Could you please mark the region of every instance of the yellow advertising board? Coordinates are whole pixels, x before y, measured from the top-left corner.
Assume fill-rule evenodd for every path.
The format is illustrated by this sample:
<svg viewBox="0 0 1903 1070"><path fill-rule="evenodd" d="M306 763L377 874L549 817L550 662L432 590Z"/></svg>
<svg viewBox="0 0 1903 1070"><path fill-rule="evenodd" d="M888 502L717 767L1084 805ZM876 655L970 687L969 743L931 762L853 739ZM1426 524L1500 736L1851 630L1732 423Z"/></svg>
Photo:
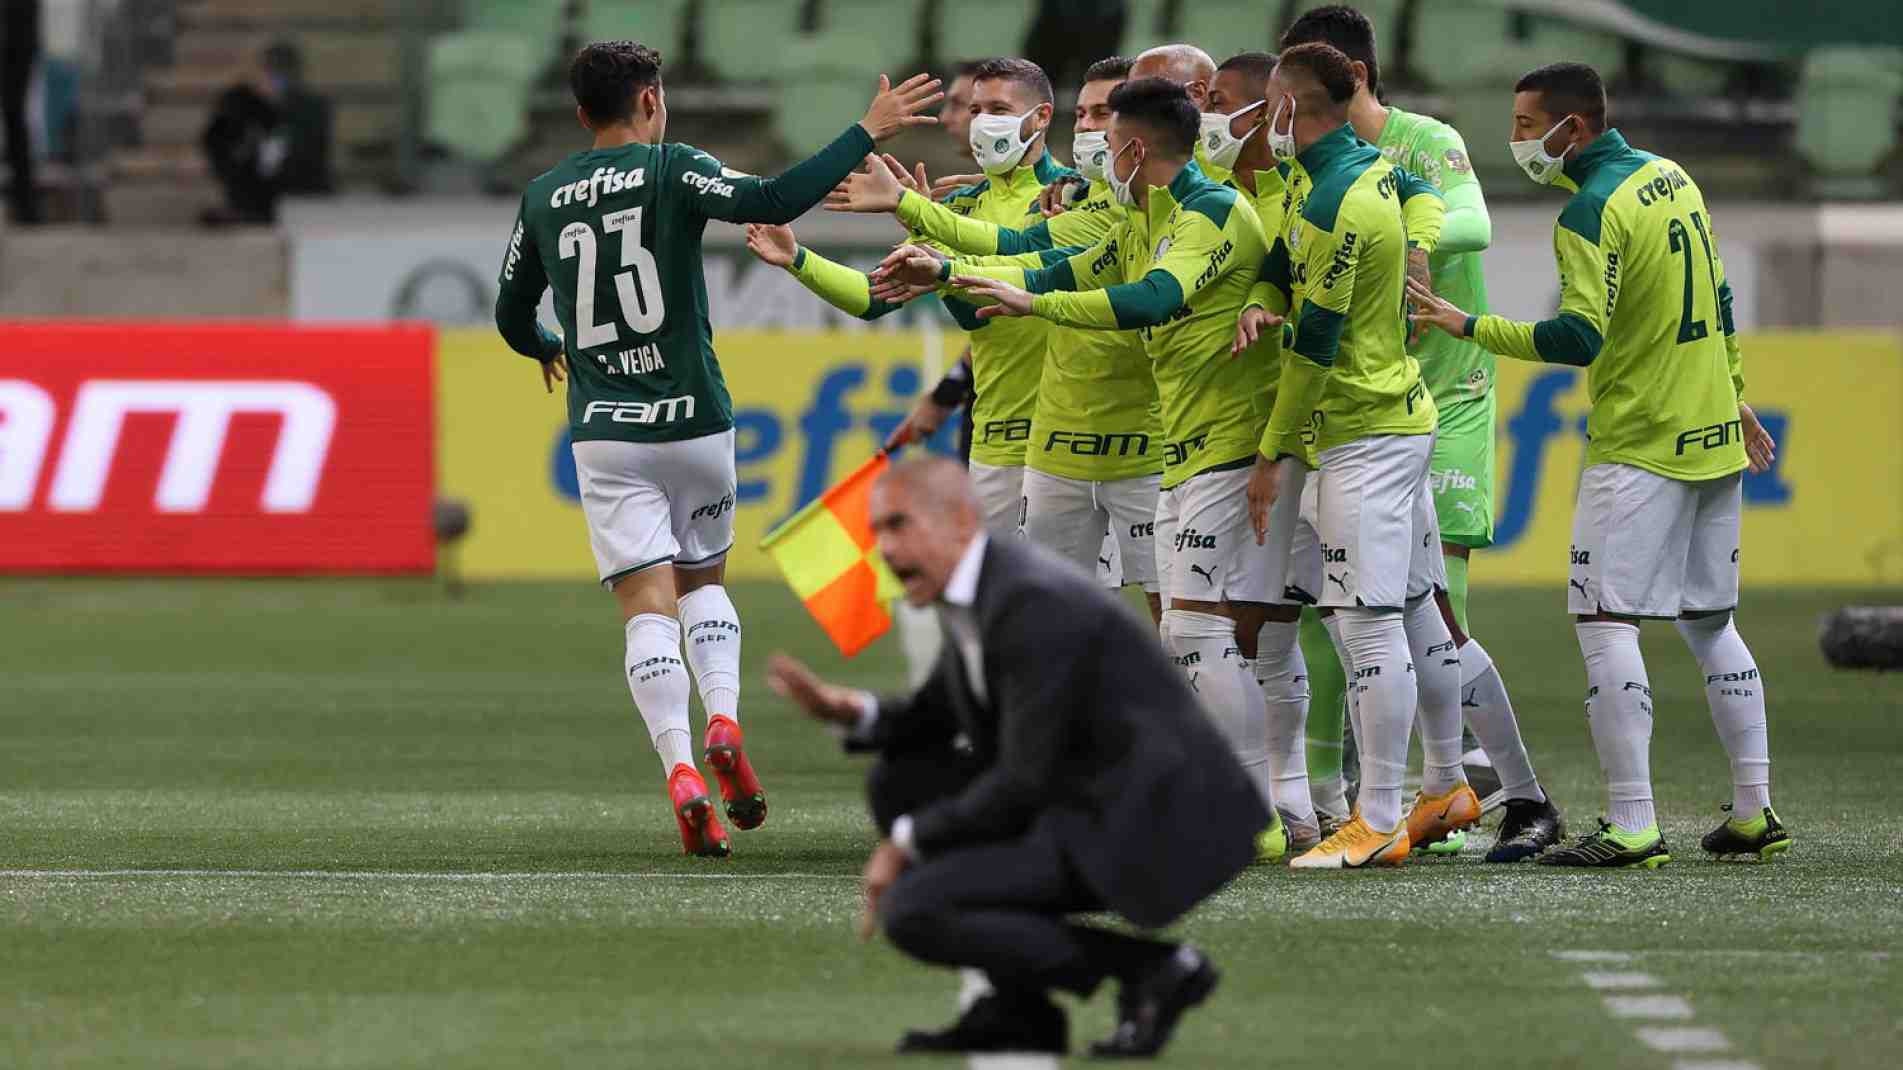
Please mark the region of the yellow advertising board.
<svg viewBox="0 0 1903 1070"><path fill-rule="evenodd" d="M1777 465L1767 474L1746 477L1742 565L1747 585L1903 585L1903 336L1876 332L1768 332L1745 338L1747 396L1781 443ZM719 335L719 349L736 410L738 487L733 577L773 577L778 573L757 546L763 534L873 453L925 384L918 368L930 342L918 332L732 332ZM471 503L473 525L461 551L461 565L472 578L537 577L589 578L593 569L575 487L562 397L545 395L535 365L509 352L490 330L445 331L438 342L441 493ZM1475 557L1474 581L1564 586L1574 495L1585 446L1585 375L1574 369L1500 361L1495 547Z"/></svg>
<svg viewBox="0 0 1903 1070"><path fill-rule="evenodd" d="M927 385L919 371L930 340L919 332L731 332L718 335L718 352L735 408L737 472L736 541L727 573L734 578L778 577L778 571L757 546L766 532L873 454ZM461 568L469 578L591 578L594 573L569 445L565 398L545 394L537 366L510 351L491 330L446 330L439 335L438 384L440 494L470 503L473 523L459 550Z"/></svg>
<svg viewBox="0 0 1903 1070"><path fill-rule="evenodd" d="M1903 337L1889 332L1759 332L1742 339L1747 399L1779 442L1778 460L1769 473L1745 476L1741 566L1745 585L1903 585ZM1564 588L1574 500L1585 449L1586 377L1583 371L1504 360L1499 361L1495 546L1476 557L1471 572L1475 583L1535 583Z"/></svg>

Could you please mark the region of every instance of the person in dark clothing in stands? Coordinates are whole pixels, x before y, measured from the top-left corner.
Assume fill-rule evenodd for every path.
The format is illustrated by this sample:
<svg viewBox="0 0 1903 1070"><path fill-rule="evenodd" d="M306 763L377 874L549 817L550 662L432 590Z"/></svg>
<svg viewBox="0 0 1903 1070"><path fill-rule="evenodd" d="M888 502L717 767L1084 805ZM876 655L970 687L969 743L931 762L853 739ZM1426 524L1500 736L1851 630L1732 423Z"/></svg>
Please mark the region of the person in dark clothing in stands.
<svg viewBox="0 0 1903 1070"><path fill-rule="evenodd" d="M32 151L27 118L28 90L40 47L41 4L36 0L8 0L0 5L0 111L4 118L4 135L9 182L9 202L11 219L16 223L27 224L41 222L41 212L35 183Z"/></svg>
<svg viewBox="0 0 1903 1070"><path fill-rule="evenodd" d="M301 55L293 43L277 42L263 50L255 68L218 98L202 139L203 148L224 193L224 204L203 214L205 224L268 224L276 221L278 201L285 193L322 193L331 191L330 160L331 108L329 102L304 86Z"/></svg>

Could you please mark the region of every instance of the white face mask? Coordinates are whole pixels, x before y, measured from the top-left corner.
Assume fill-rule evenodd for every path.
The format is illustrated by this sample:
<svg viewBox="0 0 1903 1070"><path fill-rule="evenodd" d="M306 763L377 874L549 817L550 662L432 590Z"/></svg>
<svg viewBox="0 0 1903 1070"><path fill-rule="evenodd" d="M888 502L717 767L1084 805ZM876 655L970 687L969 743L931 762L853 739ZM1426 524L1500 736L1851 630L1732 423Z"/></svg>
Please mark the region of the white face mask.
<svg viewBox="0 0 1903 1070"><path fill-rule="evenodd" d="M1129 178L1118 178L1116 161L1121 158L1122 150L1110 158L1105 167L1104 180L1110 187L1119 203L1128 206L1136 206L1136 201L1132 187L1137 171L1141 165L1141 160L1133 167ZM1137 143L1132 141L1126 143L1125 150Z"/></svg>
<svg viewBox="0 0 1903 1070"><path fill-rule="evenodd" d="M1545 147L1546 141L1573 117L1564 117L1540 138L1510 142L1509 147L1515 161L1534 183L1549 185L1563 172L1565 150L1558 156L1548 153Z"/></svg>
<svg viewBox="0 0 1903 1070"><path fill-rule="evenodd" d="M1020 163L1030 144L1039 131L1032 131L1029 139L1020 135L1024 124L1035 112L1034 110L1017 116L981 115L972 118L969 130L969 142L975 160L986 174L998 174L1010 171Z"/></svg>
<svg viewBox="0 0 1903 1070"><path fill-rule="evenodd" d="M1293 97L1287 99L1288 129L1286 134L1278 131L1283 113L1283 106L1279 104L1270 122L1266 135L1274 158L1280 161L1294 160L1298 153L1294 131L1294 122L1296 105Z"/></svg>
<svg viewBox="0 0 1903 1070"><path fill-rule="evenodd" d="M1234 120L1257 108L1266 106L1266 100L1259 100L1229 114L1203 113L1201 117L1201 143L1206 159L1212 164L1225 170L1232 170L1247 140L1254 132L1253 128L1242 137L1236 137L1231 133Z"/></svg>
<svg viewBox="0 0 1903 1070"><path fill-rule="evenodd" d="M1104 181L1108 156L1107 136L1103 131L1077 132L1072 143L1071 156L1074 168L1092 182Z"/></svg>

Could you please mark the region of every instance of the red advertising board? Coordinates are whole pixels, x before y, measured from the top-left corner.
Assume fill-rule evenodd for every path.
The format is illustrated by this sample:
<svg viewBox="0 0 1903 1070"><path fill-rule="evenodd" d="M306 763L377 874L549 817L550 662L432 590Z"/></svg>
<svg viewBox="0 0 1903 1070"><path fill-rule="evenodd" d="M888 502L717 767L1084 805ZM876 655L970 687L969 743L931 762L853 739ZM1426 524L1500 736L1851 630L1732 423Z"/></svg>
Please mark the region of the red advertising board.
<svg viewBox="0 0 1903 1070"><path fill-rule="evenodd" d="M297 328L257 325L116 324L0 323L0 571L46 573L426 573L435 565L431 512L434 485L433 336L427 328Z"/></svg>

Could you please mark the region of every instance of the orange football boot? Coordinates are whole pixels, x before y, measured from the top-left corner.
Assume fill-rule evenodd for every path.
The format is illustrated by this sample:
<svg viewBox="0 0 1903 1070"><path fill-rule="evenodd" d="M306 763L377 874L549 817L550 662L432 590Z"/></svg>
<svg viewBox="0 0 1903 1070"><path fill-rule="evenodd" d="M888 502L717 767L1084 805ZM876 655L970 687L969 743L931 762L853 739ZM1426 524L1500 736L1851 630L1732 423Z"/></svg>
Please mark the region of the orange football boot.
<svg viewBox="0 0 1903 1070"><path fill-rule="evenodd" d="M1418 794L1407 817L1409 839L1413 848L1420 849L1443 840L1454 832L1478 824L1484 811L1481 801L1470 784L1462 783L1443 794L1432 796Z"/></svg>
<svg viewBox="0 0 1903 1070"><path fill-rule="evenodd" d="M730 846L726 832L719 822L703 779L697 771L687 764L677 764L668 779L667 788L677 821L685 853L692 856L724 858L730 855Z"/></svg>
<svg viewBox="0 0 1903 1070"><path fill-rule="evenodd" d="M735 721L723 715L710 716L707 726L704 759L713 771L720 788L727 815L739 829L750 830L760 827L767 817L766 793L745 754L741 728Z"/></svg>

